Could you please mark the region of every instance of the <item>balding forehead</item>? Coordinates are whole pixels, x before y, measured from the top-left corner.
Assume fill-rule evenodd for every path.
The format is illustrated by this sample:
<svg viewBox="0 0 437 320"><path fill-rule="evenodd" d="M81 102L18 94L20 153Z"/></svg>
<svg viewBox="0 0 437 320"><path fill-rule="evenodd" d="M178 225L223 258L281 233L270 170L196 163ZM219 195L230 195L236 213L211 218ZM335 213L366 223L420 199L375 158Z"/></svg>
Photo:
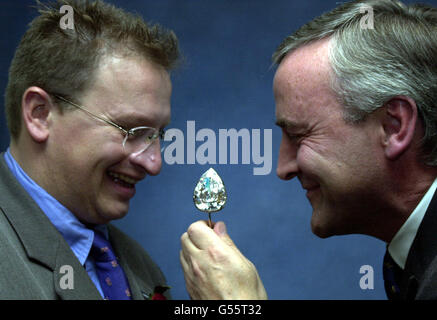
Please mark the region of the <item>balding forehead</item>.
<svg viewBox="0 0 437 320"><path fill-rule="evenodd" d="M279 91L294 87L297 81L302 82L308 82L308 86L311 87L311 83L319 82L330 83L331 65L329 59L329 51L330 39L323 39L309 44L299 48L292 52L288 53L279 66L274 78L274 89L275 97L281 93Z"/></svg>
<svg viewBox="0 0 437 320"><path fill-rule="evenodd" d="M287 54L278 67L278 71L282 69L291 69L296 71L294 72L301 72L304 74L307 72L320 69L325 69L326 67L330 67L329 58L329 47L331 40L329 39L325 39L316 41L309 44L301 47Z"/></svg>

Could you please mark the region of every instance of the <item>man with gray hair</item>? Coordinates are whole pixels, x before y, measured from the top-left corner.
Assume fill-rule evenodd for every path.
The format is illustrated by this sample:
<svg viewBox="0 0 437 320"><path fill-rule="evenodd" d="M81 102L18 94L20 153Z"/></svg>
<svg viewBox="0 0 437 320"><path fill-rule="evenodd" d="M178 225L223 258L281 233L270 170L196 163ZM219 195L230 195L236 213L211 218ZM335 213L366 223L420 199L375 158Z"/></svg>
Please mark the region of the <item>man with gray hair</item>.
<svg viewBox="0 0 437 320"><path fill-rule="evenodd" d="M422 5L407 6L398 1L384 0L351 1L313 20L285 39L273 55L273 60L278 66L274 79L273 87L276 104L276 123L283 131L276 174L284 181L298 177L313 208L311 223L313 233L323 238L335 235L362 234L373 236L388 244L383 266L386 292L390 299L437 299L437 194L437 63L437 9ZM191 225L182 238L181 264L184 270L187 288L193 299L265 299L267 295L255 268L239 251L230 239L222 222L216 223L212 231L203 221ZM363 20L370 11L373 20L371 25Z"/></svg>

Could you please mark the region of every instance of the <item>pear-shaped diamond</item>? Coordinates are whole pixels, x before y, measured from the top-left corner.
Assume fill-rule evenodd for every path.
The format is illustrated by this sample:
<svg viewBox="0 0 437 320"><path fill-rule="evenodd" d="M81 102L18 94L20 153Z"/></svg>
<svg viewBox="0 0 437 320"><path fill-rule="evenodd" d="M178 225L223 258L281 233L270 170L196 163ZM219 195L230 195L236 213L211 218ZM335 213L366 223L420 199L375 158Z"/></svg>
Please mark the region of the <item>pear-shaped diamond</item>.
<svg viewBox="0 0 437 320"><path fill-rule="evenodd" d="M201 176L194 190L193 198L196 208L201 211L209 213L214 212L220 211L224 206L226 202L227 198L225 187L222 180L216 171L212 168L210 168Z"/></svg>

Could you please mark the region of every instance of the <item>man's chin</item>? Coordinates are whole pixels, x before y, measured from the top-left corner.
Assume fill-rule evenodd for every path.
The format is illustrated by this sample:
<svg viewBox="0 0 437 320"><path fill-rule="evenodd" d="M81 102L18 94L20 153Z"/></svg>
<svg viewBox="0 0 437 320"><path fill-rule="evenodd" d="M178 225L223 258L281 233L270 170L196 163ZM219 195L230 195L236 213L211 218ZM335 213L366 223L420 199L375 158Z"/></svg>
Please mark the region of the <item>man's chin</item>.
<svg viewBox="0 0 437 320"><path fill-rule="evenodd" d="M313 227L313 224L311 227L313 234L314 234L318 237L324 239L333 236L333 234L326 232L327 231L322 228L318 227Z"/></svg>
<svg viewBox="0 0 437 320"><path fill-rule="evenodd" d="M114 220L117 220L122 218L126 216L128 212L129 206L129 204L123 205L118 204L111 207L103 208L105 209L100 210L100 214L98 214L97 221L98 219L98 224L106 224Z"/></svg>
<svg viewBox="0 0 437 320"><path fill-rule="evenodd" d="M353 230L348 226L342 225L339 223L336 224L329 220L328 223L322 221L318 221L312 217L311 223L311 227L312 233L318 237L323 239L328 238L334 236L339 236L351 234L362 233L357 230Z"/></svg>
<svg viewBox="0 0 437 320"><path fill-rule="evenodd" d="M324 239L332 236L336 234L333 232L332 228L322 221L321 221L315 217L314 212L311 221L311 227L312 233L319 237L320 238Z"/></svg>

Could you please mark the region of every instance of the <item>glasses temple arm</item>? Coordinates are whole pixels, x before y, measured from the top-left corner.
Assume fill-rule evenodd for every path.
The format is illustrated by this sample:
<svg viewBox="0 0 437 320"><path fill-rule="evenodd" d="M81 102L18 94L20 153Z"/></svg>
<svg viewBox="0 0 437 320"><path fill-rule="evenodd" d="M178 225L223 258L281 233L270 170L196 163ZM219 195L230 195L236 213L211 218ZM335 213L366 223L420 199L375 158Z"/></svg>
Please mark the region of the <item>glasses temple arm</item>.
<svg viewBox="0 0 437 320"><path fill-rule="evenodd" d="M125 136L129 135L130 132L113 122L107 119L105 119L94 114L87 110L83 107L58 95L53 95L57 98L75 107L76 107L92 116L95 118L100 120L117 128L122 131L127 135Z"/></svg>

